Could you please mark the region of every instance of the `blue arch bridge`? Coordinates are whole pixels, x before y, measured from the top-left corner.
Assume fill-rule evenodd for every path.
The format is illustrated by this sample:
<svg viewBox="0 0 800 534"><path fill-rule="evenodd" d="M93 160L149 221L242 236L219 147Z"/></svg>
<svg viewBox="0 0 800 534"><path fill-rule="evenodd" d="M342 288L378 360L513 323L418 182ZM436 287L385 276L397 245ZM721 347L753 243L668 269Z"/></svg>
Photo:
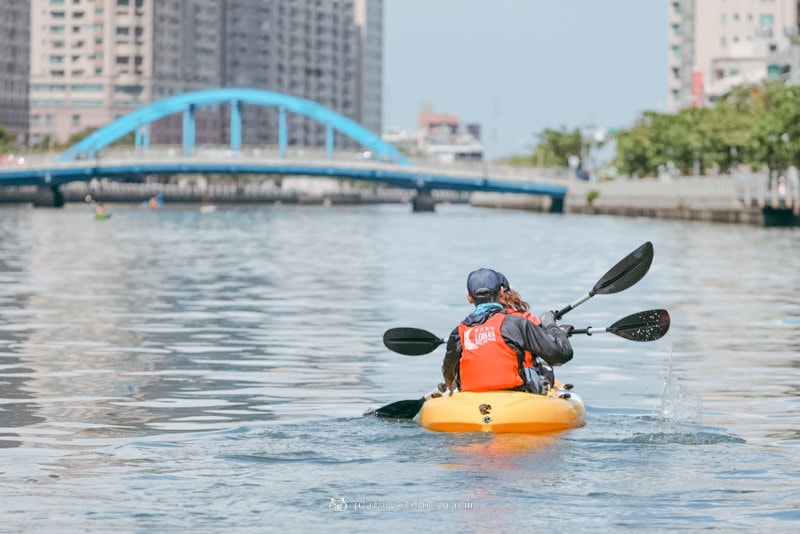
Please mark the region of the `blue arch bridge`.
<svg viewBox="0 0 800 534"><path fill-rule="evenodd" d="M130 181L156 175L197 174L244 174L325 177L378 183L416 190L414 211L431 211L434 205L432 190L510 193L544 196L551 198L550 211L561 212L568 188L557 183L544 183L519 175L504 176L482 164L463 166L414 164L394 147L353 121L312 101L284 94L248 88L221 88L185 93L160 100L134 111L95 131L69 148L56 159L29 157L24 164L0 166L0 186L37 186L36 206L63 206L62 184L101 178ZM242 150L242 108L244 104L277 108L277 153L258 154L254 157ZM205 150L196 144L196 110L223 105L230 106L229 146L224 150ZM323 151L309 151L298 157L288 157L287 116L291 112L324 124L326 144ZM153 122L175 114L182 114L182 150L152 150L150 144L150 127ZM336 132L353 140L371 155L369 159L356 159L350 151L345 158L335 150ZM132 132L134 136L134 150L112 150L109 145Z"/></svg>

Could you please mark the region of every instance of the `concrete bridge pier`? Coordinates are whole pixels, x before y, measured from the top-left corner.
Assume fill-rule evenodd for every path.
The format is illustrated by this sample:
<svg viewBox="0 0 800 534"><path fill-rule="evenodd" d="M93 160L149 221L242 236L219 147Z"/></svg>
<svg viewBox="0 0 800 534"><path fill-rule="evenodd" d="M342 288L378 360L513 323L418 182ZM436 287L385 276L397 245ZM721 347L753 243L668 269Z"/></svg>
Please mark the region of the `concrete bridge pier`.
<svg viewBox="0 0 800 534"><path fill-rule="evenodd" d="M33 207L51 207L60 208L64 206L64 197L58 186L41 185L36 187L36 193L33 202Z"/></svg>
<svg viewBox="0 0 800 534"><path fill-rule="evenodd" d="M436 202L432 195L431 189L421 188L416 190L416 195L412 202L413 212L434 212Z"/></svg>

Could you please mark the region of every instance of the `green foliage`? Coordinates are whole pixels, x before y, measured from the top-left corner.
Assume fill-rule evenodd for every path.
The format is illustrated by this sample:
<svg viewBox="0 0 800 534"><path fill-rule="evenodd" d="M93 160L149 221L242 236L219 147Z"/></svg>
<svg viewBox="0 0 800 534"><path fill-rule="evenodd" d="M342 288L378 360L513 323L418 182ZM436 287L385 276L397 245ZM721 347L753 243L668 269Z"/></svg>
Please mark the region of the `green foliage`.
<svg viewBox="0 0 800 534"><path fill-rule="evenodd" d="M99 128L95 127L87 127L87 128L70 136L65 145L65 147L69 147L81 141L93 133ZM129 133L121 137L112 143L110 146L134 146L135 142L135 136L134 132L129 132Z"/></svg>
<svg viewBox="0 0 800 534"><path fill-rule="evenodd" d="M532 161L535 165L548 167L553 166L564 166L568 165L568 160L570 156L576 156L580 157L582 154L582 135L580 130L576 129L569 131L563 126L560 130L545 129L539 136L539 144L536 146L532 155Z"/></svg>
<svg viewBox="0 0 800 534"><path fill-rule="evenodd" d="M14 135L6 130L0 124L0 153L3 153L15 150L16 146L16 139Z"/></svg>
<svg viewBox="0 0 800 534"><path fill-rule="evenodd" d="M791 87L778 80L755 86L741 86L733 89L711 108L690 108L673 115L646 112L632 128L617 134L617 154L614 163L623 174L644 176L656 174L659 168L673 166L685 174L692 174L696 165L701 174L716 166L724 172L741 163L757 167L766 165L771 169L784 169L791 165L800 165L800 87Z"/></svg>
<svg viewBox="0 0 800 534"><path fill-rule="evenodd" d="M735 87L711 107L685 109L676 114L644 112L630 129L615 131L616 155L612 164L621 175L654 176L662 169L676 169L683 174L705 173L713 167L725 173L741 163L758 169L766 165L771 170L783 170L792 165L800 167L800 87L787 85L784 81L768 81L761 84ZM559 130L547 129L540 133L538 143L529 155L511 156L504 161L513 165L554 166L567 167L570 155L583 156L589 148L579 129L570 131L563 127Z"/></svg>
<svg viewBox="0 0 800 534"><path fill-rule="evenodd" d="M569 157L573 155L580 157L582 153L582 136L580 130L576 129L571 131L562 126L561 130L546 129L538 135L539 141L530 155L518 156L511 156L502 162L512 165L552 167L556 166L563 167L567 166Z"/></svg>
<svg viewBox="0 0 800 534"><path fill-rule="evenodd" d="M71 135L66 141L65 146L67 147L71 146L87 137L99 128L95 127L88 127L84 129Z"/></svg>
<svg viewBox="0 0 800 534"><path fill-rule="evenodd" d="M588 205L592 205L595 199L596 199L600 196L600 192L596 190L589 190L586 195L586 200Z"/></svg>

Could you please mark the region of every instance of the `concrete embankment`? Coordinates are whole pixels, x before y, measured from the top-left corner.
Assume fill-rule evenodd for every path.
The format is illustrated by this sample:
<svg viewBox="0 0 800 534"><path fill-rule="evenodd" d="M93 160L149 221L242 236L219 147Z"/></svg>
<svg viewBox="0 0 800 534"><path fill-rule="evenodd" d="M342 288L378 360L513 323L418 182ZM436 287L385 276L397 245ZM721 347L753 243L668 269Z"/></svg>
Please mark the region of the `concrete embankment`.
<svg viewBox="0 0 800 534"><path fill-rule="evenodd" d="M393 203L410 203L415 195L414 190L377 186L357 187L341 180L312 178L308 179L287 179L279 187L271 180L260 183L253 182L233 183L214 183L201 185L168 183L127 183L111 181L75 182L61 186L64 201L68 203L98 202L111 203L144 203L158 194L166 204L184 203L198 205L207 197L215 204L259 204L340 205ZM33 203L37 194L36 187L32 186L0 187L0 203ZM450 191L433 191L436 202L465 203L469 201L469 193Z"/></svg>
<svg viewBox="0 0 800 534"><path fill-rule="evenodd" d="M572 179L568 181L568 194L564 201L564 213L599 214L633 217L644 217L746 224L766 226L785 226L800 225L800 194L796 187L768 188L768 180L762 175L748 174L734 177L728 176L706 177L682 177L665 180L634 180L624 179L594 183ZM550 211L551 199L544 197L528 197L520 195L500 195L488 193L477 193L472 195L471 204L480 206Z"/></svg>

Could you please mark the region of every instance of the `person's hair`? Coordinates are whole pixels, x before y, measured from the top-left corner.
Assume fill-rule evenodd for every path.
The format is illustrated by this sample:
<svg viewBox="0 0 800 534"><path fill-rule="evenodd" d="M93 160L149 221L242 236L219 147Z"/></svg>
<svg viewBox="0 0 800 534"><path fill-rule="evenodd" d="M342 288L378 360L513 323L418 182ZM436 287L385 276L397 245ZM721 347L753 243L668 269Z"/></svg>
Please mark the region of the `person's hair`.
<svg viewBox="0 0 800 534"><path fill-rule="evenodd" d="M506 308L521 312L528 312L530 308L529 303L523 300L518 292L512 289L508 289L501 292L498 302Z"/></svg>

